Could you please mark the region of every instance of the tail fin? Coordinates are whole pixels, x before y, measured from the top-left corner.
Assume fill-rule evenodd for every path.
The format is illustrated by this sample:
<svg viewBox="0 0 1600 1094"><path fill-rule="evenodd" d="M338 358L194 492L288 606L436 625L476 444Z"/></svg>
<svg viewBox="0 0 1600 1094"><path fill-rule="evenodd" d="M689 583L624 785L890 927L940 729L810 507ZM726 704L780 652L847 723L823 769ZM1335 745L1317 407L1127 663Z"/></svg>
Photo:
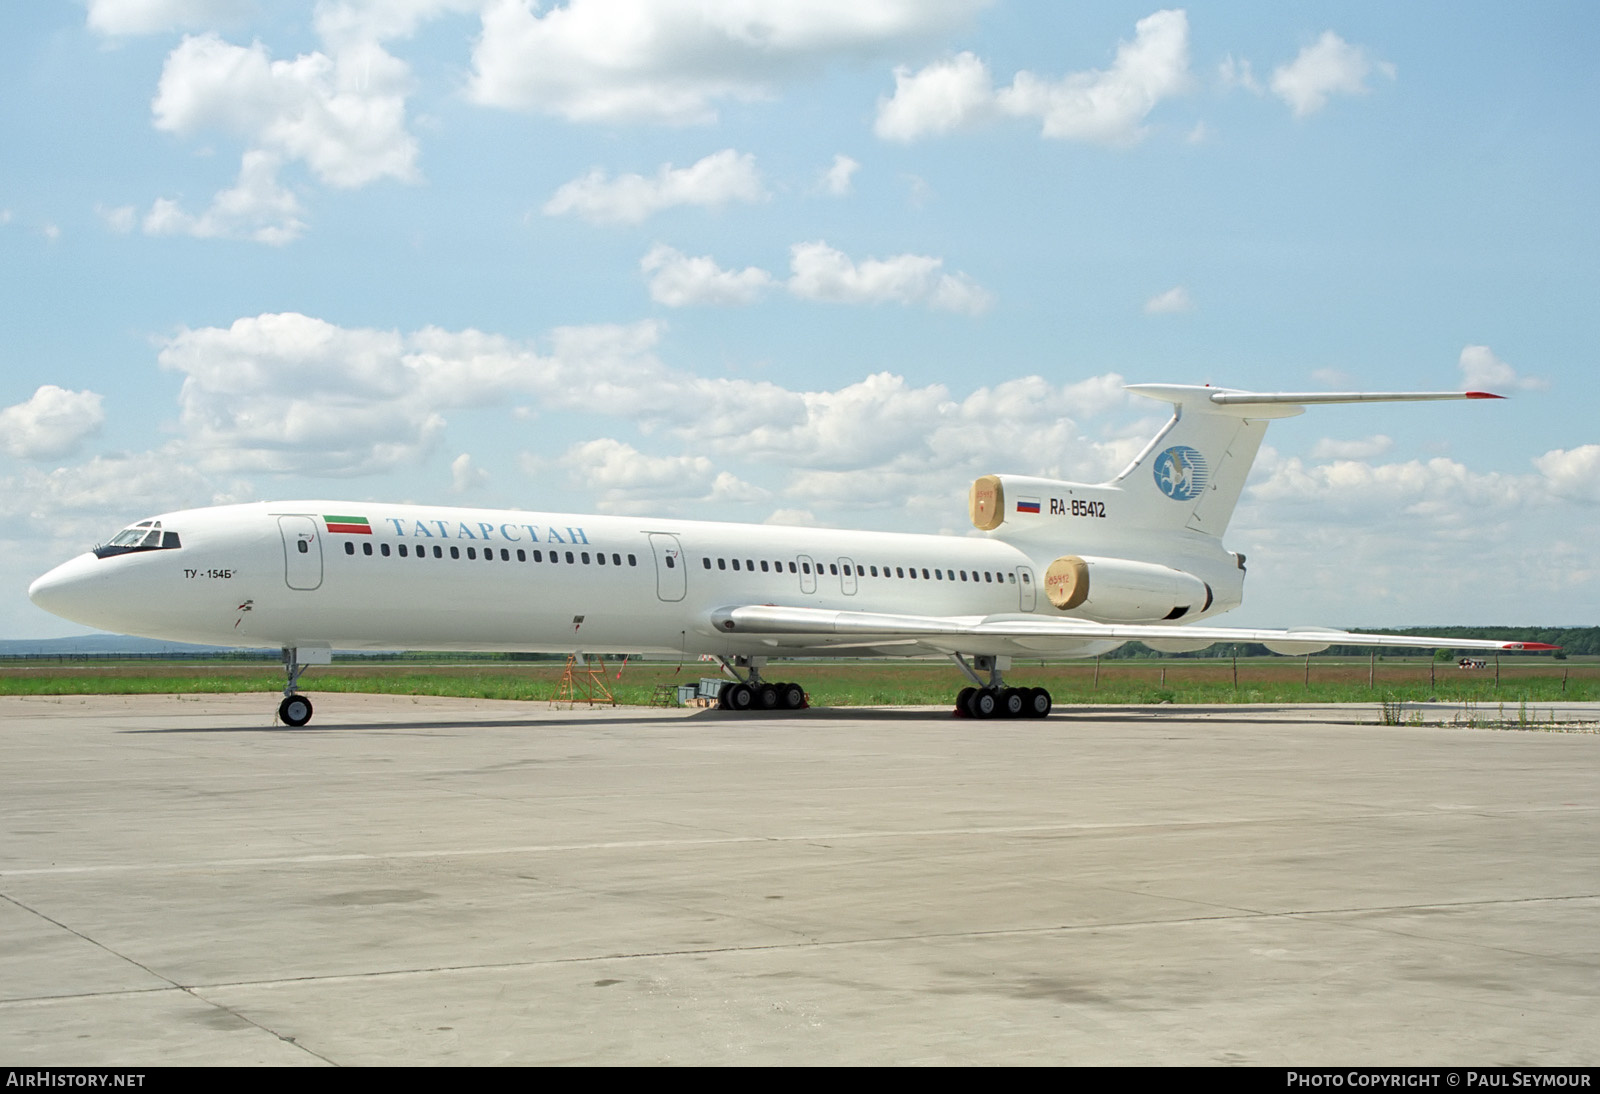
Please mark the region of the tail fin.
<svg viewBox="0 0 1600 1094"><path fill-rule="evenodd" d="M969 511L974 527L1003 536L1058 541L1070 520L1072 542L1085 545L1115 541L1123 551L1132 543L1151 540L1150 533L1200 533L1220 539L1233 513L1269 422L1274 419L1296 416L1313 404L1502 398L1485 392L1297 393L1254 393L1205 386L1146 384L1129 386L1131 392L1174 404L1173 417L1125 470L1111 481L1095 485L1015 475L984 475L969 490Z"/></svg>
<svg viewBox="0 0 1600 1094"><path fill-rule="evenodd" d="M1119 488L1134 510L1133 521L1151 529L1188 530L1221 537L1233 513L1270 420L1301 415L1308 404L1501 398L1484 392L1296 393L1256 393L1193 385L1140 384L1127 389L1137 394L1175 404L1174 417L1121 474L1105 485Z"/></svg>

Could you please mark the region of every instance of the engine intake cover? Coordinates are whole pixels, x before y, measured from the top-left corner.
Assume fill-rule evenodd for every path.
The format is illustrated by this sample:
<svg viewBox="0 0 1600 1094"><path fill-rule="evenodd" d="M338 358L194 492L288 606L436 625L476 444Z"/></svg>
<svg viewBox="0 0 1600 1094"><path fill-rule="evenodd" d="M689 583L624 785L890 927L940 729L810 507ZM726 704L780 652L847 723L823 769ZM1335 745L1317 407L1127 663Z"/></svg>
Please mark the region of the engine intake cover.
<svg viewBox="0 0 1600 1094"><path fill-rule="evenodd" d="M969 516L975 527L984 531L991 531L999 527L1004 521L1005 511L1004 488L1000 477L993 475L984 475L975 480L969 491Z"/></svg>
<svg viewBox="0 0 1600 1094"><path fill-rule="evenodd" d="M1058 609L1065 611L1078 607L1087 599L1089 591L1089 572L1087 563L1078 556L1065 556L1056 559L1046 568L1044 580L1046 594L1052 604Z"/></svg>
<svg viewBox="0 0 1600 1094"><path fill-rule="evenodd" d="M1162 565L1121 559L1074 555L1058 557L1045 570L1044 581L1047 598L1057 610L1104 622L1152 622L1175 619L1192 611L1199 612L1209 609L1214 599L1209 585L1192 574Z"/></svg>

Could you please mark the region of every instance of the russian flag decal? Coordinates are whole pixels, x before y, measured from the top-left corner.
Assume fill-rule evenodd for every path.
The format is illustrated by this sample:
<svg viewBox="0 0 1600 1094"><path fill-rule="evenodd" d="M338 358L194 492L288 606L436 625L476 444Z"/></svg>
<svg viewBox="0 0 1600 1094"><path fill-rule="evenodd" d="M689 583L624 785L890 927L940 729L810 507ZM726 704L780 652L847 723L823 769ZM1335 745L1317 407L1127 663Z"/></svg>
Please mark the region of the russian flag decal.
<svg viewBox="0 0 1600 1094"><path fill-rule="evenodd" d="M1022 513L1039 514L1041 511L1041 504L1039 499L1035 498L1018 498L1016 506L1016 511Z"/></svg>

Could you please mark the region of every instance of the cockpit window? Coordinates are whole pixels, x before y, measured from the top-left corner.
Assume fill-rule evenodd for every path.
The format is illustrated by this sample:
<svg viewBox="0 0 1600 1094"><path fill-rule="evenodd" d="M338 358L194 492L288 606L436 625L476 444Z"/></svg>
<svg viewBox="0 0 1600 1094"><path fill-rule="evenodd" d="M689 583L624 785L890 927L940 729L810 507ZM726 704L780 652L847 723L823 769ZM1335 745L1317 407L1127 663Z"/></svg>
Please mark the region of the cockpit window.
<svg viewBox="0 0 1600 1094"><path fill-rule="evenodd" d="M122 530L107 543L96 547L93 552L100 558L129 553L155 550L176 549L182 546L177 532L163 529L160 521L141 522Z"/></svg>

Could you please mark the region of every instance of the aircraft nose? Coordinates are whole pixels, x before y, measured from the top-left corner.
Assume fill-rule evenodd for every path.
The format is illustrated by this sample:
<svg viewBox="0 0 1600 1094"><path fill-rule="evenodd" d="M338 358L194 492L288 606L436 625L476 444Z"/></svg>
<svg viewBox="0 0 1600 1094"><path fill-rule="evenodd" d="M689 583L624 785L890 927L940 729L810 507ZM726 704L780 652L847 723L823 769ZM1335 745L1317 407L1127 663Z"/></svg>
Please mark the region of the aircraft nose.
<svg viewBox="0 0 1600 1094"><path fill-rule="evenodd" d="M93 565L100 561L89 552L58 566L35 580L29 587L28 594L31 601L40 608L63 618L90 625L96 625L91 616L96 614L93 609L99 599L94 590L96 571Z"/></svg>

